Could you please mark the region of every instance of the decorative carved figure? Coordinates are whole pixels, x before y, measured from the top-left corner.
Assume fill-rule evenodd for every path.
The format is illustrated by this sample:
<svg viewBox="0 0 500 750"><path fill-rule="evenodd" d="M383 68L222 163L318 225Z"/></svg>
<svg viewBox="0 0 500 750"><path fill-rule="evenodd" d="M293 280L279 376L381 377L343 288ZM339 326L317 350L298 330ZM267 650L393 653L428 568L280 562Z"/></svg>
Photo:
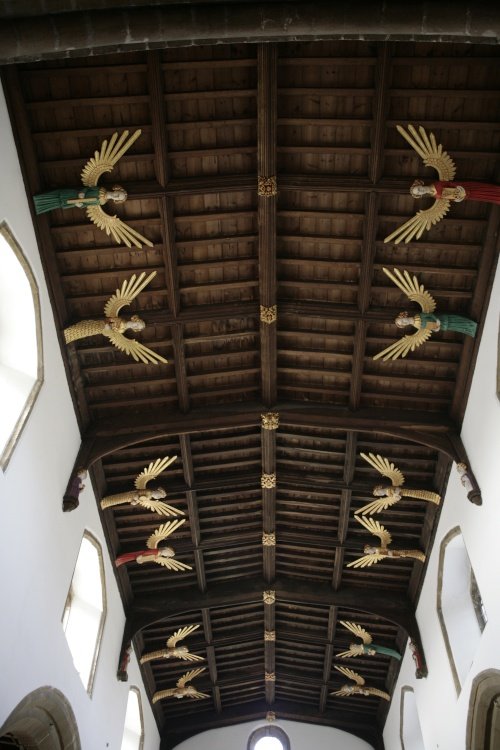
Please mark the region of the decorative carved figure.
<svg viewBox="0 0 500 750"><path fill-rule="evenodd" d="M334 665L336 670L340 672L355 683L354 685L345 684L340 689L331 693L332 696L346 697L352 695L376 696L388 701L390 701L390 694L376 688L366 687L364 678L352 670L346 667Z"/></svg>
<svg viewBox="0 0 500 750"><path fill-rule="evenodd" d="M34 196L35 211L38 215L59 208L63 209L74 208L86 208L87 217L100 229L111 235L117 244L125 243L129 247L133 245L139 248L144 244L152 247L153 243L116 216L111 216L103 211L102 206L109 200L119 203L126 201L127 193L121 186L115 185L111 191L97 185L99 178L106 172L111 172L115 165L141 134L141 130L137 130L129 138L129 131L125 131L119 136L116 131L109 141L105 140L102 144L100 151L95 151L94 156L87 163L81 173L83 188L56 190Z"/></svg>
<svg viewBox="0 0 500 750"><path fill-rule="evenodd" d="M261 479L261 487L264 489L271 489L276 487L276 473L270 474L262 474Z"/></svg>
<svg viewBox="0 0 500 750"><path fill-rule="evenodd" d="M384 267L383 272L412 300L420 305L422 312L411 316L408 312L401 312L394 321L399 329L410 325L417 329L415 333L405 336L374 356L374 360L382 358L384 362L389 359L395 360L399 357L406 357L409 352L414 350L429 339L433 332L450 330L474 337L476 333L477 323L463 316L454 314L434 314L436 303L432 296L420 285L416 276L411 277L406 269L402 273L396 268L393 273Z"/></svg>
<svg viewBox="0 0 500 750"><path fill-rule="evenodd" d="M408 497L431 502L437 505L440 503L441 498L439 494L425 490L402 489L405 479L403 473L392 463L388 459L378 455L360 453L361 457L377 470L381 474L391 480L391 486L377 485L373 490L373 495L379 499L373 501L359 509L356 513L366 514L370 514L378 513L391 507L400 501L401 497Z"/></svg>
<svg viewBox="0 0 500 750"><path fill-rule="evenodd" d="M180 526L184 524L186 519L176 519L163 524L154 531L150 536L146 542L148 549L135 552L125 553L116 558L115 563L117 567L132 561L141 564L152 562L156 563L172 571L177 571L192 570L191 566L174 559L175 553L173 547L158 547L159 543L176 531Z"/></svg>
<svg viewBox="0 0 500 750"><path fill-rule="evenodd" d="M85 487L84 481L88 475L86 468L79 468L71 479L65 494L63 497L63 511L67 512L76 509L79 504L79 497L80 493Z"/></svg>
<svg viewBox="0 0 500 750"><path fill-rule="evenodd" d="M194 685L188 685L186 684L205 671L204 667L188 671L177 680L176 687L159 691L153 694L152 701L153 704L165 698L172 697L179 699L186 697L193 699L199 699L211 697L208 694L200 692L196 689Z"/></svg>
<svg viewBox="0 0 500 750"><path fill-rule="evenodd" d="M370 566L386 558L410 558L425 562L425 555L419 550L412 550L402 549L392 550L388 548L392 541L391 534L377 521L372 518L368 518L364 516L355 516L356 520L368 530L372 534L379 537L381 544L380 546L365 545L364 550L365 555L348 564L347 567L353 567L357 568Z"/></svg>
<svg viewBox="0 0 500 750"><path fill-rule="evenodd" d="M263 600L265 604L270 605L275 603L276 596L274 590L267 590L263 592Z"/></svg>
<svg viewBox="0 0 500 750"><path fill-rule="evenodd" d="M361 638L362 644L349 644L349 650L338 653L336 657L344 658L361 656L365 655L374 657L377 653L387 655L397 659L399 662L401 659L401 655L393 649L377 645L372 643L372 636L366 629L354 622L339 620L340 624L353 633L357 637Z"/></svg>
<svg viewBox="0 0 500 750"><path fill-rule="evenodd" d="M410 189L411 195L415 198L430 196L435 198L434 202L430 208L418 211L413 217L385 238L385 242L393 242L397 244L402 241L408 243L414 238L419 239L424 231L428 230L445 216L449 210L451 202L460 202L464 200L470 200L500 204L500 186L470 181L452 182L456 172L455 163L443 148L441 144L437 144L433 133L427 134L426 130L420 125L417 131L414 126L410 124L407 132L402 126L398 125L397 130L422 159L425 166L434 168L438 172L439 180L427 186L420 180L415 180Z"/></svg>
<svg viewBox="0 0 500 750"><path fill-rule="evenodd" d="M273 548L276 544L276 538L275 533L263 533L262 540L263 547L264 546L273 546Z"/></svg>
<svg viewBox="0 0 500 750"><path fill-rule="evenodd" d="M124 281L122 285L106 303L104 310L105 319L95 320L83 320L69 327L64 330L65 340L67 344L80 339L100 334L108 338L115 347L129 355L136 361L155 364L169 362L165 358L136 340L127 338L124 334L126 330L140 331L144 329L146 324L135 314L128 321L117 316L122 308L129 305L156 275L156 271L152 271L147 277L145 271L137 278L135 274L129 279Z"/></svg>
<svg viewBox="0 0 500 750"><path fill-rule="evenodd" d="M263 429L270 430L274 430L278 429L279 425L279 413L275 412L269 412L261 415L261 424Z"/></svg>
<svg viewBox="0 0 500 750"><path fill-rule="evenodd" d="M260 321L265 324L271 324L277 321L277 305L267 307L262 305L260 307Z"/></svg>
<svg viewBox="0 0 500 750"><path fill-rule="evenodd" d="M459 475L462 486L463 486L468 494L475 491L474 486L468 473L467 466L465 463L458 463L456 467Z"/></svg>
<svg viewBox="0 0 500 750"><path fill-rule="evenodd" d="M124 682L128 681L128 667L131 657L132 649L132 645L130 642L122 651L119 665L117 673L117 680Z"/></svg>
<svg viewBox="0 0 500 750"><path fill-rule="evenodd" d="M111 507L127 503L133 506L139 506L163 516L169 516L184 515L184 513L162 501L167 495L166 491L161 487L154 489L147 489L148 482L160 475L178 456L174 456L170 458L168 457L151 462L136 478L135 483L136 490L116 494L104 497L101 501L101 508L105 509Z"/></svg>
<svg viewBox="0 0 500 750"><path fill-rule="evenodd" d="M190 625L179 629L172 635L168 639L166 643L167 648L144 654L140 660L141 664L157 659L176 659L192 661L199 661L204 660L204 657L190 653L188 647L184 645L178 647L177 643L185 638L200 627L199 625Z"/></svg>
<svg viewBox="0 0 500 750"><path fill-rule="evenodd" d="M277 195L277 181L275 176L268 177L258 176L258 195L262 197L272 197Z"/></svg>
<svg viewBox="0 0 500 750"><path fill-rule="evenodd" d="M266 720L269 722L274 722L276 719L276 713L272 711L268 711L266 714Z"/></svg>
<svg viewBox="0 0 500 750"><path fill-rule="evenodd" d="M427 678L428 674L428 671L418 647L414 640L410 638L409 645L410 651L415 664L416 670L415 675L417 679Z"/></svg>

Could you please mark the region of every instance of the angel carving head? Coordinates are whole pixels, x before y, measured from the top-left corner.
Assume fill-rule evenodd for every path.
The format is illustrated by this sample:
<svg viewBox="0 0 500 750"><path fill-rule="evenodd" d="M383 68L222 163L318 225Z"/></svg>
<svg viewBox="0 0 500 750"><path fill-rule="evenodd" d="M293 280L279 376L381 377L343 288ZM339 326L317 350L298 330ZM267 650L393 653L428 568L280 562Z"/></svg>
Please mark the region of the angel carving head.
<svg viewBox="0 0 500 750"><path fill-rule="evenodd" d="M409 325L413 325L414 317L410 315L407 311L402 311L404 312L399 313L394 322L398 328L403 328Z"/></svg>
<svg viewBox="0 0 500 750"><path fill-rule="evenodd" d="M367 544L364 547L364 554L377 554L378 550L378 548Z"/></svg>
<svg viewBox="0 0 500 750"><path fill-rule="evenodd" d="M426 189L422 190L425 186L423 181L419 179L415 179L410 188L410 194L415 198L419 198L426 194Z"/></svg>
<svg viewBox="0 0 500 750"><path fill-rule="evenodd" d="M373 495L376 497L382 497L386 495L387 493L387 487L386 487L382 485L378 485L373 488Z"/></svg>
<svg viewBox="0 0 500 750"><path fill-rule="evenodd" d="M123 187L119 185L114 185L111 191L106 191L106 200L111 200L117 203L121 203L126 201L128 197L127 193Z"/></svg>
<svg viewBox="0 0 500 750"><path fill-rule="evenodd" d="M151 494L152 498L157 500L165 498L167 495L166 491L162 488L160 487L153 490L152 490Z"/></svg>
<svg viewBox="0 0 500 750"><path fill-rule="evenodd" d="M175 556L175 552L173 548L166 546L167 547L158 548L158 550L157 554L161 557L170 558Z"/></svg>
<svg viewBox="0 0 500 750"><path fill-rule="evenodd" d="M131 330L138 331L142 331L146 327L146 323L140 317L136 315L132 315L130 319L127 324L127 328Z"/></svg>

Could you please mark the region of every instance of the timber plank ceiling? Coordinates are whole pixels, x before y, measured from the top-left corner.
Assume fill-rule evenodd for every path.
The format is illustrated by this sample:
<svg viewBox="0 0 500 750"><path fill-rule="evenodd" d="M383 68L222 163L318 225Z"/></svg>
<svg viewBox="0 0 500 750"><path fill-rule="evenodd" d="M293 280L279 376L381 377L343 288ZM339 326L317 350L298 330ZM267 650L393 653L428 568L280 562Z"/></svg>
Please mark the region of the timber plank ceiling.
<svg viewBox="0 0 500 750"><path fill-rule="evenodd" d="M370 603L375 591L415 608L424 566L410 559L390 560L366 569L346 568L370 538L352 516L369 498L377 476L358 454L371 451L389 457L405 474L408 485L444 492L451 462L435 441L451 426L460 429L477 343L450 332L441 334L403 360L381 362L371 357L398 337L391 319L408 303L382 273L383 266L409 269L435 295L439 309L483 318L495 262L499 212L486 204L463 202L419 241L397 246L382 239L416 210L407 189L415 177L432 176L396 131L396 124L424 124L456 161L458 178L495 181L500 139L500 50L492 46L326 42L203 46L39 63L4 69L4 77L29 193L78 185L83 164L113 131L142 129L142 135L115 168L111 180L125 185L130 197L115 212L154 243L140 250L114 244L75 208L35 218L57 323L61 329L78 319L102 316L104 302L131 273L156 270L157 276L131 307L148 322L139 340L170 360L156 367L136 363L97 337L63 348L83 436L128 422L134 434L152 428L149 439L124 445L93 464L93 480L99 496L131 489L135 477L150 460L166 455L178 455L161 483L188 520L172 539L178 558L193 567L185 573L171 573L158 566L129 564L117 573L137 653L158 649L178 626L200 624L189 640L191 651L205 657L208 668L195 685L211 697L198 702L163 700L154 706L165 748L201 729L264 716L268 707L280 716L339 726L378 744L388 704L372 696L330 697L345 680L335 671L336 655L353 640L337 621L355 620L370 630L377 644L405 650L408 635L396 617L383 617ZM394 535L394 546L430 550L438 509L418 500L405 500L378 517ZM137 550L159 524L157 516L126 505L103 513L111 555ZM398 663L381 654L347 662L374 687L392 692ZM172 686L190 664L159 660L143 665L144 679L150 693ZM257 195L257 177L277 176L277 197L265 198ZM262 430L260 414L269 410L281 414L278 430ZM277 306L277 321L269 325L260 321L260 306ZM262 488L262 474L276 474L276 487ZM263 589L277 590L275 604L263 604ZM170 616L167 603L177 597L186 605ZM386 427L406 416L405 435ZM276 533L276 546L263 546L263 534ZM422 442L413 433L417 429L437 438ZM174 417L179 429L159 429ZM275 641L264 639L264 631L275 631Z"/></svg>

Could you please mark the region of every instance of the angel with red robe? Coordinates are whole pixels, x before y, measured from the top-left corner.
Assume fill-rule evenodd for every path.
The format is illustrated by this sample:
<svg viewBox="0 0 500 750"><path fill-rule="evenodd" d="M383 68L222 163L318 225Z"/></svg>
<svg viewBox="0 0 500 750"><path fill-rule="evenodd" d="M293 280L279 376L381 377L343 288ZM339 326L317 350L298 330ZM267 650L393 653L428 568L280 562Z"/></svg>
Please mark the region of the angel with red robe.
<svg viewBox="0 0 500 750"><path fill-rule="evenodd" d="M182 562L175 559L175 551L171 546L159 547L159 544L184 524L186 519L176 519L163 524L154 531L147 540L146 544L148 549L123 554L116 558L115 565L118 567L129 562L135 562L140 565L145 563L154 562L166 568L171 571L180 571L191 570L192 567Z"/></svg>

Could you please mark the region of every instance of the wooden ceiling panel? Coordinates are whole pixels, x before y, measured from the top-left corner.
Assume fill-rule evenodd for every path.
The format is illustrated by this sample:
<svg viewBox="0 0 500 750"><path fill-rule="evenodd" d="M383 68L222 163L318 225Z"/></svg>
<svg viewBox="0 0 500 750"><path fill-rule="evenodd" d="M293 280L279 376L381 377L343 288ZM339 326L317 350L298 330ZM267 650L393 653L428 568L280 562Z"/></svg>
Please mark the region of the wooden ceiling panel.
<svg viewBox="0 0 500 750"><path fill-rule="evenodd" d="M434 178L394 126L420 123L433 132L456 162L458 178L495 181L500 138L499 49L490 46L322 41L307 43L199 46L9 67L5 79L30 194L79 185L82 166L114 131L142 129L142 134L103 184L123 183L130 198L112 211L151 240L154 247L137 250L114 244L76 209L52 212L36 219L59 329L80 319L101 317L106 300L130 275L155 270L158 274L129 309L147 321L138 339L170 360L156 367L135 363L99 337L80 341L68 351L68 367L84 436L103 449L92 476L100 497L133 489L135 477L155 458L177 455L177 460L153 483L166 489L168 502L185 514L185 522L169 542L192 570L174 574L157 565L129 563L116 571L131 634L140 652L159 649L176 629L191 623L203 625L186 639L192 652L206 657L206 670L194 684L211 697L201 701L162 700L154 709L169 750L183 725L195 731L238 720L261 720L268 707L293 720L311 720L359 733L377 746L387 707L384 701L365 696L331 697L346 680L334 667L353 637L338 621L359 621L380 645L403 650L409 636L399 612L416 604L424 568L421 562L396 557L366 568L346 568L374 538L353 517L371 498L382 477L360 457L360 452L384 455L404 472L407 486L443 493L450 465L449 429L459 431L475 349L457 333L441 333L403 360L383 362L372 357L400 336L392 321L399 311L413 306L385 276L382 268L407 268L435 296L438 309L482 319L495 260L499 213L486 204L467 202L452 206L448 215L420 240L394 246L383 239L420 207L407 191L415 177ZM392 549L417 549L429 554L440 507L405 497L397 505L375 517L393 534ZM112 556L141 549L162 518L125 504L101 512ZM379 655L348 662L374 686L391 692L399 668L394 659ZM183 663L160 659L143 666L148 692L170 687L189 668ZM277 177L277 195L257 195L258 177ZM277 430L261 425L261 413L280 412ZM260 321L260 306L277 310L277 323ZM261 592L277 589L276 603L264 604ZM276 475L276 487L261 487L262 475ZM276 535L276 546L263 545L263 533ZM141 442L122 448L128 434Z"/></svg>

